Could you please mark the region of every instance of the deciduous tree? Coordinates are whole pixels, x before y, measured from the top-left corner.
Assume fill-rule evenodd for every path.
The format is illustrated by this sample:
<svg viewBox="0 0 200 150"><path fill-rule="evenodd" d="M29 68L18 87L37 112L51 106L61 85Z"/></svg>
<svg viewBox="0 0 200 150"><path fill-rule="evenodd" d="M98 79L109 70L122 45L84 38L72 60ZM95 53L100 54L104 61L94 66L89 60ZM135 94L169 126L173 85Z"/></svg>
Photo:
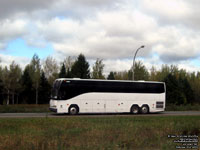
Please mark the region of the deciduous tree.
<svg viewBox="0 0 200 150"><path fill-rule="evenodd" d="M35 104L38 104L38 95L39 87L40 79L40 75L41 69L40 60L37 54L34 54L34 55L31 61L30 66L30 74L33 84L33 86L35 90Z"/></svg>
<svg viewBox="0 0 200 150"><path fill-rule="evenodd" d="M141 61L135 63L134 72L134 80L148 80L149 78L149 72L148 71ZM129 75L129 79L132 80L132 75L133 73L131 68Z"/></svg>
<svg viewBox="0 0 200 150"><path fill-rule="evenodd" d="M49 56L44 60L43 65L45 75L48 80L48 81L50 84L51 85L52 85L55 79L59 77L58 76L59 67L56 60L52 57L50 56Z"/></svg>
<svg viewBox="0 0 200 150"><path fill-rule="evenodd" d="M95 79L105 79L105 76L103 74L103 70L105 65L103 64L103 60L101 59L97 59L94 65L93 64L92 78Z"/></svg>
<svg viewBox="0 0 200 150"><path fill-rule="evenodd" d="M4 94L5 92L7 96L6 103L8 106L10 102L10 100L9 102L10 98L11 85L12 87L11 83L10 76L10 74L9 70L6 65L5 68L3 70L2 75L2 79L4 87Z"/></svg>
<svg viewBox="0 0 200 150"><path fill-rule="evenodd" d="M15 102L15 94L17 98L17 99L18 100L18 97L21 85L20 83L20 79L22 74L22 70L21 70L20 66L13 61L10 65L9 70L9 77L12 87L11 85L10 91L11 89L12 99L12 104L16 103ZM19 102L17 101L17 103Z"/></svg>

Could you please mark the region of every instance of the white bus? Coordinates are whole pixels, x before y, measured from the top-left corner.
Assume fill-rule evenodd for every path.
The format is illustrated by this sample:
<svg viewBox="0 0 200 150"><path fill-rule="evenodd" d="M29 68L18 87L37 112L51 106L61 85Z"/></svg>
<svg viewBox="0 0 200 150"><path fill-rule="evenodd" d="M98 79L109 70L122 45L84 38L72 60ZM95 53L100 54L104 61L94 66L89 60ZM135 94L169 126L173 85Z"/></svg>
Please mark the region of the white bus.
<svg viewBox="0 0 200 150"><path fill-rule="evenodd" d="M161 82L138 81L106 80L84 79L76 79L62 78L60 79L56 79L53 85L51 96L50 105L50 110L57 113L68 113L74 115L80 113L131 113L136 114L140 113L144 114L154 112L159 112L164 111L165 107L166 92L165 83Z"/></svg>

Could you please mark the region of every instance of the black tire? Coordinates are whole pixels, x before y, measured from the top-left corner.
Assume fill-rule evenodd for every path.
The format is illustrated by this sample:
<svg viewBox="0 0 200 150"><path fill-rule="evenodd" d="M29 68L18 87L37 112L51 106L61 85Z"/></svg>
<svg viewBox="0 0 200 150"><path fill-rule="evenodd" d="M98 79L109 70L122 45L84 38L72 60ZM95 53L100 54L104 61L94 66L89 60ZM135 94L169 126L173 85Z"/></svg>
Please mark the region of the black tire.
<svg viewBox="0 0 200 150"><path fill-rule="evenodd" d="M135 105L134 104L131 108L131 113L134 114L138 114L140 109L139 110L139 106Z"/></svg>
<svg viewBox="0 0 200 150"><path fill-rule="evenodd" d="M148 114L149 113L149 109L148 105L143 105L141 108L141 113L144 114Z"/></svg>
<svg viewBox="0 0 200 150"><path fill-rule="evenodd" d="M78 114L79 110L77 106L73 105L75 106L70 106L69 109L69 113L70 115L74 115Z"/></svg>

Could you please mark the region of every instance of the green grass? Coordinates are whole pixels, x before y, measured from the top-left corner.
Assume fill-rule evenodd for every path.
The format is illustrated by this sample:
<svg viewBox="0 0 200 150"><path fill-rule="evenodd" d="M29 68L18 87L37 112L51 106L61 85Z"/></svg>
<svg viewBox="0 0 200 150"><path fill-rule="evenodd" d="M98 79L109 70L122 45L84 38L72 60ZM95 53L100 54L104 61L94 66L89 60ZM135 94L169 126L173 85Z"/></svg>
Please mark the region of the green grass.
<svg viewBox="0 0 200 150"><path fill-rule="evenodd" d="M49 104L41 104L37 105L31 104L18 104L13 105L0 105L0 113L35 113L50 112L49 109Z"/></svg>
<svg viewBox="0 0 200 150"><path fill-rule="evenodd" d="M69 150L122 150L120 149L127 150L139 149L146 150L171 150L175 149L175 144L173 143L173 139L169 139L167 135L196 135L200 136L200 116L171 116L167 117L151 116L128 116L96 117L93 116L89 117L76 117L56 118L28 118L22 119L18 118L14 119L0 119L0 150Z"/></svg>

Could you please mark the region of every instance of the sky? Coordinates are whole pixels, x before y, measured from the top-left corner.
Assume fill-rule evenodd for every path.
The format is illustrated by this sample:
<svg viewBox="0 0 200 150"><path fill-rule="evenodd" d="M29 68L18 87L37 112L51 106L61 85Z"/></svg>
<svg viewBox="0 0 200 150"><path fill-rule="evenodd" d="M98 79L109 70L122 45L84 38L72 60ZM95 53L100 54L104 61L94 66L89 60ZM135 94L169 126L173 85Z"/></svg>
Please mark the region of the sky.
<svg viewBox="0 0 200 150"><path fill-rule="evenodd" d="M172 64L191 72L200 70L200 2L199 0L107 0L31 0L0 0L0 54L1 66L9 65L13 60L22 67L29 63L33 55L37 53L42 62L46 57L51 56L59 62L69 56L77 56L81 53L84 54L91 65L97 58L102 59L105 66L104 71L107 73L111 71L122 71L131 69L134 54L141 45L146 46L138 52L136 60L141 60L148 70L153 66L159 69L164 64Z"/></svg>

